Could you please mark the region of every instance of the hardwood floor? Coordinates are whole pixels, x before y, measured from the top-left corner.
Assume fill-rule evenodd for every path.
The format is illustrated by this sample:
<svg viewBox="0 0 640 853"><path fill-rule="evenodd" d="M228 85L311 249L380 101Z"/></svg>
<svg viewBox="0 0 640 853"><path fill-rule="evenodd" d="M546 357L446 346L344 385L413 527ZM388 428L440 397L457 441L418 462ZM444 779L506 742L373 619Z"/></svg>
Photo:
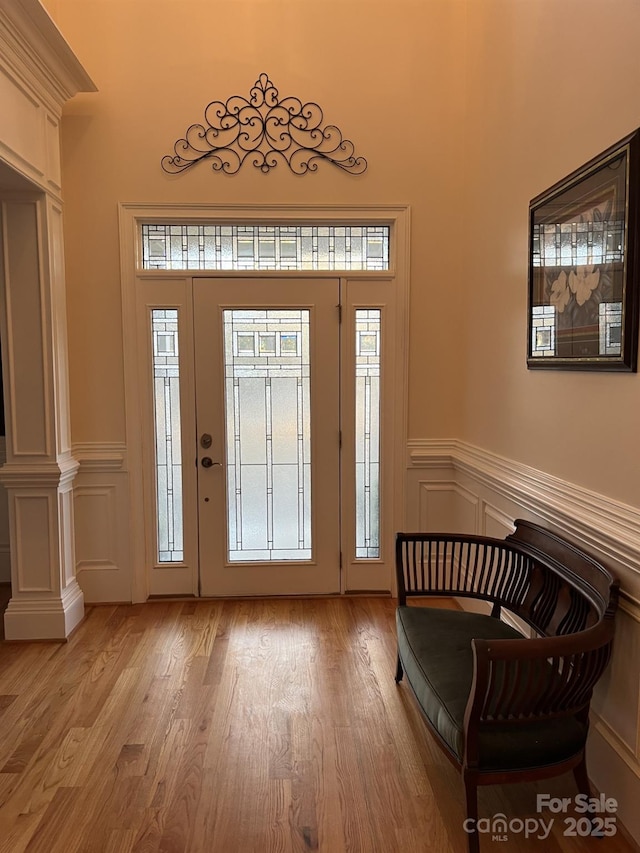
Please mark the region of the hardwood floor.
<svg viewBox="0 0 640 853"><path fill-rule="evenodd" d="M430 739L407 685L395 685L395 600L381 598L160 602L141 605L94 607L67 644L0 644L0 853L152 853L284 853L313 850L329 853L466 852L461 778ZM556 816L551 834L545 841L512 831L507 842L482 835L481 852L621 853L635 849L619 834L603 840L563 837L563 819ZM535 818L536 792L573 797L575 790L571 774L542 784L481 789L480 816L504 813L508 818Z"/></svg>

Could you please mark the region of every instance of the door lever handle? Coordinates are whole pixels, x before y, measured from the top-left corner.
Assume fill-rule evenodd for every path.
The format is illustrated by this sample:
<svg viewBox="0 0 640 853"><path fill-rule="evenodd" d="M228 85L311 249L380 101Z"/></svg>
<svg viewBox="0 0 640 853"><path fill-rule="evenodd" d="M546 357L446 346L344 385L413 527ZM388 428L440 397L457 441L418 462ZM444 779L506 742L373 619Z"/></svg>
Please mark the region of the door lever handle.
<svg viewBox="0 0 640 853"><path fill-rule="evenodd" d="M205 468L209 468L215 466L221 466L222 463L218 462L212 460L211 457L206 456L201 459L201 465Z"/></svg>

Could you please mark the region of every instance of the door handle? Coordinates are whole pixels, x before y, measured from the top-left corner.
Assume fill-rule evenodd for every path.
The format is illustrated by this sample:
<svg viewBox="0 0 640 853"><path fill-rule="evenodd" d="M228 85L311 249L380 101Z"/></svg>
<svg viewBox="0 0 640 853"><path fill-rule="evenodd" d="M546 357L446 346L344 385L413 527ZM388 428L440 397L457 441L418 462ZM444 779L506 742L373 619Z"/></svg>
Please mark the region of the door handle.
<svg viewBox="0 0 640 853"><path fill-rule="evenodd" d="M201 459L201 465L205 468L209 468L215 466L221 466L221 462L214 462L210 457L206 456Z"/></svg>

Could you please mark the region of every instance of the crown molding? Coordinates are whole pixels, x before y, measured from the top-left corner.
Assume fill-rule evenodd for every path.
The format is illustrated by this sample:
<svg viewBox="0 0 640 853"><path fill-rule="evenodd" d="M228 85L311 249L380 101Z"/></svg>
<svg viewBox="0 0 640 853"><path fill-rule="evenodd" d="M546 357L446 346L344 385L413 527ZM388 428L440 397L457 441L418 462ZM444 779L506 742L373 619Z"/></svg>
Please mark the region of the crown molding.
<svg viewBox="0 0 640 853"><path fill-rule="evenodd" d="M96 92L97 88L42 5L38 0L0 0L0 42L2 46L1 54L14 71L19 70L26 81L38 84L37 88L50 96L60 106L79 92Z"/></svg>

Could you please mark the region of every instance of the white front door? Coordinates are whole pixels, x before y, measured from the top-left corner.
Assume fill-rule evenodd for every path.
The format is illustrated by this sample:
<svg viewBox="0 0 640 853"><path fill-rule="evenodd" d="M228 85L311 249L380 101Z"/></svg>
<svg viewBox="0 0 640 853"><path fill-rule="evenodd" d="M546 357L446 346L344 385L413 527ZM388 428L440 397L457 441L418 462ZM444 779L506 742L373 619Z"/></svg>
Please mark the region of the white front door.
<svg viewBox="0 0 640 853"><path fill-rule="evenodd" d="M197 469L197 485L200 594L206 596L340 593L340 333L339 316L340 284L338 279L287 279L198 278L193 280Z"/></svg>

